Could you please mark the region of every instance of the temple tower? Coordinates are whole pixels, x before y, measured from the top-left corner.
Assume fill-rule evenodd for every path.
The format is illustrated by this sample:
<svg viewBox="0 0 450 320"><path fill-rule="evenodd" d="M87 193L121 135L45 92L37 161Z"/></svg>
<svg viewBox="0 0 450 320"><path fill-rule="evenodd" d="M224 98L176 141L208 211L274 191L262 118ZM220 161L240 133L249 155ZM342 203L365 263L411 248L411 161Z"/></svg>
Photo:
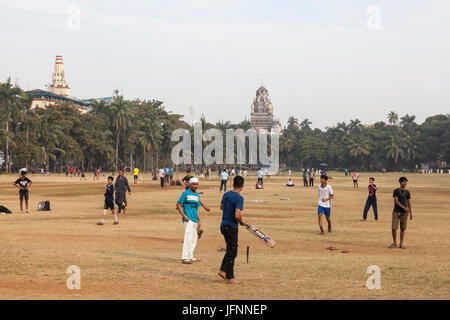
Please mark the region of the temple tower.
<svg viewBox="0 0 450 320"><path fill-rule="evenodd" d="M262 84L261 86L256 92L256 97L253 102L251 110L251 122L254 128L258 131L264 131L271 132L272 128L274 124L273 110L273 106L269 96L268 91Z"/></svg>
<svg viewBox="0 0 450 320"><path fill-rule="evenodd" d="M65 76L63 60L62 56L58 55L56 58L53 75L52 78L52 82L48 87L49 91L56 94L64 96L70 96L70 88L68 84L66 84L66 80Z"/></svg>

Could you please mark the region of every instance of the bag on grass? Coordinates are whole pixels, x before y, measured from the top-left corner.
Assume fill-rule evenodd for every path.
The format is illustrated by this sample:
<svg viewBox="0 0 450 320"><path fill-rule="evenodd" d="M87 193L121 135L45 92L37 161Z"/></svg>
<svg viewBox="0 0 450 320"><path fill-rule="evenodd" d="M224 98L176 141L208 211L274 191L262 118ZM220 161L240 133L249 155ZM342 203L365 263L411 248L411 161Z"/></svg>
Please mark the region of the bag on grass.
<svg viewBox="0 0 450 320"><path fill-rule="evenodd" d="M12 212L12 211L2 205L0 205L0 213L5 214L11 214Z"/></svg>
<svg viewBox="0 0 450 320"><path fill-rule="evenodd" d="M47 201L42 201L38 203L38 211L50 211L50 201L46 200Z"/></svg>

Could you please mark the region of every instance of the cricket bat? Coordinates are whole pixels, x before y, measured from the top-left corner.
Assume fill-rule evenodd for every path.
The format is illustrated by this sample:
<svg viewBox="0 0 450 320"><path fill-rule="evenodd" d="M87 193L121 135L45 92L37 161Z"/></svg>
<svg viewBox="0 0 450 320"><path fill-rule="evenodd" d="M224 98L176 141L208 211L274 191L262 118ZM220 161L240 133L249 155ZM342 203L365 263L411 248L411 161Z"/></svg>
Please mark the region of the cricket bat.
<svg viewBox="0 0 450 320"><path fill-rule="evenodd" d="M276 243L276 242L267 235L260 230L258 230L255 226L251 225L249 225L246 227L249 232L250 232L266 244L270 247L272 248L275 247Z"/></svg>

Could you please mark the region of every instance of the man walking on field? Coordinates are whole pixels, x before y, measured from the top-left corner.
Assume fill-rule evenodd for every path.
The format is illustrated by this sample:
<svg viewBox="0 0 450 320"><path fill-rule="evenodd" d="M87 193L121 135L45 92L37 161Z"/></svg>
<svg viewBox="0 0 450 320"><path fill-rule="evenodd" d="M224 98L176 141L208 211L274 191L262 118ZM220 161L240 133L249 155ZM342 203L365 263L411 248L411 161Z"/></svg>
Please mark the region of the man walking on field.
<svg viewBox="0 0 450 320"><path fill-rule="evenodd" d="M133 173L133 177L135 185L138 181L139 170L136 166L136 168L134 168Z"/></svg>
<svg viewBox="0 0 450 320"><path fill-rule="evenodd" d="M223 169L223 171L221 174L220 193L224 187L224 192L226 192L227 188L227 183L229 175L226 169Z"/></svg>
<svg viewBox="0 0 450 320"><path fill-rule="evenodd" d="M332 232L331 223L331 217L330 219L331 211L331 201L334 197L333 191L331 186L327 184L328 176L321 176L321 183L318 187L319 198L318 205L318 222L320 229L320 233L321 235L325 234L323 229L323 225L322 220L324 214L328 223L328 232Z"/></svg>
<svg viewBox="0 0 450 320"><path fill-rule="evenodd" d="M128 191L129 195L131 195L131 192L129 184L127 179L124 175L124 173L122 169L121 168L118 172L118 176L116 180L115 187L116 193L115 197L115 201L118 206L118 212L119 214L123 208L123 212L125 215L127 208L128 210L127 205L126 192Z"/></svg>

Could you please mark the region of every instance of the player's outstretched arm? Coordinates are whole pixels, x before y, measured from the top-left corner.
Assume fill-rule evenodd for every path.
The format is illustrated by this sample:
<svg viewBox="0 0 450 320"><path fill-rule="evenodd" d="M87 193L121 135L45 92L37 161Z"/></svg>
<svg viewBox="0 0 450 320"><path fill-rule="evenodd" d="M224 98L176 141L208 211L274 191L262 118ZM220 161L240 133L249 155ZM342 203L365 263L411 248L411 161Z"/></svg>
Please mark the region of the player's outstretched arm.
<svg viewBox="0 0 450 320"><path fill-rule="evenodd" d="M200 203L203 208L208 212L210 212L210 209L207 207L206 206L200 199Z"/></svg>

